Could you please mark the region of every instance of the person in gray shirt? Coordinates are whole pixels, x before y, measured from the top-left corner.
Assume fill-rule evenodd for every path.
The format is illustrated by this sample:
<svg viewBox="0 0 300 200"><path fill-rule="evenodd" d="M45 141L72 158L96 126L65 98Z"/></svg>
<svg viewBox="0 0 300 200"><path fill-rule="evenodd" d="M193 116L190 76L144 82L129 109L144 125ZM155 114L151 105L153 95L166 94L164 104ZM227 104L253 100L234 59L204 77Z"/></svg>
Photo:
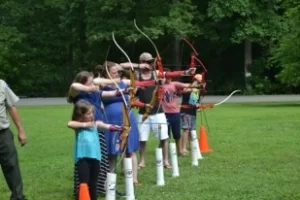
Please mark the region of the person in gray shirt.
<svg viewBox="0 0 300 200"><path fill-rule="evenodd" d="M23 147L27 141L26 134L23 128L16 106L16 103L20 100L15 94L8 86L5 81L0 79L0 165L2 169L5 178L8 186L11 191L11 195L10 200L26 200L26 199L23 193L23 185L21 176L16 148L14 143L13 134L9 127L10 127L10 121L8 117L8 113L11 116L12 120L17 128L18 132L18 141Z"/></svg>

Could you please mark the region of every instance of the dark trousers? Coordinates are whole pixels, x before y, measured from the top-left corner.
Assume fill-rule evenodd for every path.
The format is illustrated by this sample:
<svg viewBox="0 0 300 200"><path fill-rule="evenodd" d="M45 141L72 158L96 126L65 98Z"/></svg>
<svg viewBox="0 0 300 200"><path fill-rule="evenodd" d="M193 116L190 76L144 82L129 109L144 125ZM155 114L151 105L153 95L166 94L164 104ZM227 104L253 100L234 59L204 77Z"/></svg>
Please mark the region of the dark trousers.
<svg viewBox="0 0 300 200"><path fill-rule="evenodd" d="M78 174L79 182L80 184L85 183L87 184L89 188L89 192L91 200L97 200L97 186L98 176L100 169L100 164L99 160L86 158L82 158L84 159L80 159L77 163ZM77 195L77 200L78 198L78 193Z"/></svg>
<svg viewBox="0 0 300 200"><path fill-rule="evenodd" d="M14 138L13 134L10 129L3 129L1 130L0 131L0 164L5 178L8 186L11 191L11 200L24 200L25 198L23 194L23 185L20 170L18 161L18 157L16 149L14 142Z"/></svg>
<svg viewBox="0 0 300 200"><path fill-rule="evenodd" d="M165 113L168 123L168 134L170 139L171 137L171 132L172 130L173 137L176 141L177 140L181 138L181 118L180 113Z"/></svg>
<svg viewBox="0 0 300 200"><path fill-rule="evenodd" d="M105 184L108 171L109 172L110 172L108 162L107 150L105 137L104 134L105 133L99 132L99 141L101 148L101 152L102 156L100 166L100 171L98 175L97 190L97 194L103 196L105 196L106 192ZM74 166L74 195L76 198L79 188L79 183L78 168L77 164L78 164L77 162Z"/></svg>

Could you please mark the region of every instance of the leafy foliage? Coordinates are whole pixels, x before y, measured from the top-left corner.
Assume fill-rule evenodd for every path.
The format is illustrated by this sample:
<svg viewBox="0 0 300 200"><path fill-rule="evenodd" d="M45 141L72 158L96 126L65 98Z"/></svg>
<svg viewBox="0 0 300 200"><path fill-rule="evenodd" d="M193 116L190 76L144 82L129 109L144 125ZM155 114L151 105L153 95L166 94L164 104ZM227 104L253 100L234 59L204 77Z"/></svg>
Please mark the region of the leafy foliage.
<svg viewBox="0 0 300 200"><path fill-rule="evenodd" d="M230 38L232 42L239 43L247 39L248 41L263 43L272 38L276 37L276 33L281 29L280 16L278 12L279 6L278 6L282 0L266 1L236 0L230 0L226 1L218 0L209 1L208 15L217 25L225 23L228 24L228 20L230 21L232 33Z"/></svg>
<svg viewBox="0 0 300 200"><path fill-rule="evenodd" d="M44 1L32 0L27 1L15 0L3 0L0 7L0 77L7 80L17 93L32 96L64 96L69 83L77 72L83 70L92 71L95 65L102 63L107 59L119 62L126 60L113 45L111 39L112 32L114 32L117 40L135 62L141 51L154 52L148 41L134 27L133 21L135 18L140 28L153 39L163 55L165 61L175 60L172 47L175 39L184 36L190 39L200 52L200 56L208 68L209 73L208 78L213 79L211 88L216 91L221 90L230 90L234 87L243 87L243 70L242 45L246 39L259 47L253 51L254 60L273 58L271 64L268 62L260 67L254 66L263 70L257 70L257 77L268 77L268 84L253 77L253 85L260 85L256 92L267 93L281 92L275 84L274 74L265 69L275 68L282 85L299 86L299 28L299 1L285 0L263 1L253 0L209 0L205 1L187 0L152 1L142 0L103 0L99 1L87 0L48 0ZM176 59L185 64L189 63L190 50L181 45ZM110 46L110 51L107 58L107 53Z"/></svg>
<svg viewBox="0 0 300 200"><path fill-rule="evenodd" d="M280 66L282 67L282 71L278 75L278 77L282 82L292 86L300 85L300 28L299 30L300 24L300 5L292 8L289 8L286 14L286 22L289 28L280 39L279 42L278 48L276 48L275 53L272 60L279 62Z"/></svg>

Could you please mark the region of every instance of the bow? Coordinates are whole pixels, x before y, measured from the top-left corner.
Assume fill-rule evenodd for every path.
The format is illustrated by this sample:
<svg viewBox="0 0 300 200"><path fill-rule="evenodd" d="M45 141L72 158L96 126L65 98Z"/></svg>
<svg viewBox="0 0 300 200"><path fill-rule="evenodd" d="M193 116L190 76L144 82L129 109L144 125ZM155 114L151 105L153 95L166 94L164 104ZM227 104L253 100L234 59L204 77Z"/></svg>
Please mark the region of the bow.
<svg viewBox="0 0 300 200"><path fill-rule="evenodd" d="M205 66L202 61L198 58L196 57L199 55L194 46L186 39L182 37L181 39L183 40L189 45L193 52L191 54L190 68L196 67L195 66L195 60L198 62L203 69L203 72L201 73L202 77L201 83L203 86L203 90L205 94L206 92L206 81L205 81L207 70ZM203 110L208 108L212 108L216 106L220 105L226 102L231 96L237 92L242 92L239 90L234 90L230 95L220 102L215 104L200 105L197 111L203 111ZM193 78L196 78L197 74L196 76ZM205 87L204 85L205 83Z"/></svg>
<svg viewBox="0 0 300 200"><path fill-rule="evenodd" d="M195 59L198 62L203 69L203 72L200 74L202 75L201 84L202 84L204 93L206 93L206 86L205 82L206 83L205 79L207 71L206 67L205 66L201 60L197 57L199 55L194 46L186 39L182 37L181 39L187 43L189 45L193 52L191 53L190 64L190 68L195 68Z"/></svg>
<svg viewBox="0 0 300 200"><path fill-rule="evenodd" d="M213 104L200 105L198 109L196 110L198 111L202 111L208 108L215 108L213 107L218 106L224 103L234 94L238 92L241 92L241 90L234 90L232 93L223 100L217 103Z"/></svg>
<svg viewBox="0 0 300 200"><path fill-rule="evenodd" d="M148 39L154 48L156 53L156 57L155 61L159 71L158 78L163 78L164 74L163 73L163 69L162 60L160 55L155 44L154 43L150 38L148 35L147 35L137 26L136 21L134 18L134 24L137 30ZM159 106L160 104L162 99L163 93L163 88L160 86L156 86L156 87L152 94L152 98L149 104L152 106L156 104L156 102L159 102ZM151 110L152 109L147 107L142 119L143 122L148 116ZM156 73L156 68L155 71ZM159 111L159 108L158 109Z"/></svg>
<svg viewBox="0 0 300 200"><path fill-rule="evenodd" d="M125 56L128 60L130 64L129 74L130 78L130 84L131 90L129 91L130 101L129 100L130 104L126 106L129 108L128 109L132 107L133 105L133 104L135 97L134 91L136 87L135 83L135 79L134 70L132 63L129 57L126 53L117 42L115 38L114 33L112 33L112 37L115 44L119 49Z"/></svg>
<svg viewBox="0 0 300 200"><path fill-rule="evenodd" d="M111 80L112 80L120 92L123 100L122 108L123 124L123 129L120 135L121 143L121 149L123 153L122 154L124 155L126 149L128 137L129 133L131 129L131 126L129 118L129 114L128 110L129 106L124 95L119 86L112 77L111 77L107 67L107 62L106 65L106 70L107 74ZM129 58L125 52L118 44L115 39L114 34L113 32L112 34L112 38L115 44L121 51L126 57L129 61L131 63L131 62ZM131 66L133 72L133 68L132 63ZM121 158L120 160L122 160Z"/></svg>

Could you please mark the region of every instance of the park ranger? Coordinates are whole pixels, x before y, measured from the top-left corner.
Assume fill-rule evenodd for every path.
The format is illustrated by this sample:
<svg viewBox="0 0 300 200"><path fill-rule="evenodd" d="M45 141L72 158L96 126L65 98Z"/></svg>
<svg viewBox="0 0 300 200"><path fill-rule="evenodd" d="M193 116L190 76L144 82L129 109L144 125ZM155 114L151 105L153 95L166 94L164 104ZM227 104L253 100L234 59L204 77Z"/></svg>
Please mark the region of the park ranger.
<svg viewBox="0 0 300 200"><path fill-rule="evenodd" d="M10 121L8 117L8 112L11 117L18 131L18 141L23 147L26 143L26 135L21 122L16 106L16 104L19 100L19 99L3 80L0 79L0 165L2 169L5 178L8 186L11 191L11 195L10 200L25 200L25 197L23 193L23 185L19 166L18 157L16 149L13 138L13 134L10 129Z"/></svg>

